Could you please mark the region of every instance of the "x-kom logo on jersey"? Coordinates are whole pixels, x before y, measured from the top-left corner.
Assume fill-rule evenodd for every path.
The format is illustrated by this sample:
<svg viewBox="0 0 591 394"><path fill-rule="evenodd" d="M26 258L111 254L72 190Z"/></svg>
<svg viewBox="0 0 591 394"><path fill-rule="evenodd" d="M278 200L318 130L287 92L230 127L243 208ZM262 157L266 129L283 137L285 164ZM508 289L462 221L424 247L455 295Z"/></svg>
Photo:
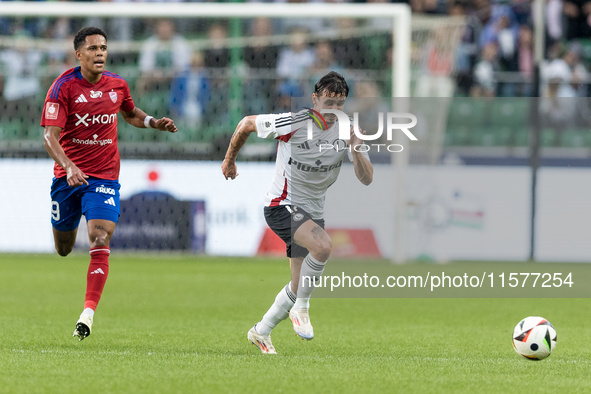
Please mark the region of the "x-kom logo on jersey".
<svg viewBox="0 0 591 394"><path fill-rule="evenodd" d="M79 119L76 123L75 126L77 126L81 124L81 123L85 125L85 126L89 126L89 123L85 120L91 115L88 113L82 117L79 114L75 113L76 117Z"/></svg>

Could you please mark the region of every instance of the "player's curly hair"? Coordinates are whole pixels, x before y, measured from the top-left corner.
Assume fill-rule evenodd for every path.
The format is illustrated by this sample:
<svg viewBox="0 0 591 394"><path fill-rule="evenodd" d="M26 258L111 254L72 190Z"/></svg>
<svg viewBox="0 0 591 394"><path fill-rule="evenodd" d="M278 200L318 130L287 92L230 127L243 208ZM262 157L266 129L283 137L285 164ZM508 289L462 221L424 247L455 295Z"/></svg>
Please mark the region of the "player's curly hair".
<svg viewBox="0 0 591 394"><path fill-rule="evenodd" d="M87 36L98 35L103 36L107 41L107 35L102 29L95 27L85 27L78 31L78 32L75 36L73 41L74 45L74 49L77 50L84 44Z"/></svg>
<svg viewBox="0 0 591 394"><path fill-rule="evenodd" d="M341 95L347 97L349 93L349 88L347 83L344 77L340 74L334 71L331 71L325 75L315 84L314 88L314 92L317 96L326 95L332 96L333 95Z"/></svg>

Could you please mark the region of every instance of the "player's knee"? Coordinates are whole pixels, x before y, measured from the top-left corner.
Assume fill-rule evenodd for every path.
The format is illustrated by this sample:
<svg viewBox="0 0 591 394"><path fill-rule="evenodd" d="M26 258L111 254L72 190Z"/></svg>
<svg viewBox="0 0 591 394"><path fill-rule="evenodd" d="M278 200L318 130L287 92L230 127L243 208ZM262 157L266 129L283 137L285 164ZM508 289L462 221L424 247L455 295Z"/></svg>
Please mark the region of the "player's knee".
<svg viewBox="0 0 591 394"><path fill-rule="evenodd" d="M332 240L328 237L324 237L324 238L317 240L314 250L314 257L320 261L326 261L329 259L332 249Z"/></svg>
<svg viewBox="0 0 591 394"><path fill-rule="evenodd" d="M101 228L102 229L95 229L89 232L89 241L91 247L100 247L109 246L110 239L111 237L111 233Z"/></svg>
<svg viewBox="0 0 591 394"><path fill-rule="evenodd" d="M56 245L56 250L59 256L65 257L71 253L73 249L73 246L66 245L60 244L61 245Z"/></svg>
<svg viewBox="0 0 591 394"><path fill-rule="evenodd" d="M90 243L91 247L98 247L109 246L109 239L108 234L107 234L99 233L101 234L91 235L90 238Z"/></svg>

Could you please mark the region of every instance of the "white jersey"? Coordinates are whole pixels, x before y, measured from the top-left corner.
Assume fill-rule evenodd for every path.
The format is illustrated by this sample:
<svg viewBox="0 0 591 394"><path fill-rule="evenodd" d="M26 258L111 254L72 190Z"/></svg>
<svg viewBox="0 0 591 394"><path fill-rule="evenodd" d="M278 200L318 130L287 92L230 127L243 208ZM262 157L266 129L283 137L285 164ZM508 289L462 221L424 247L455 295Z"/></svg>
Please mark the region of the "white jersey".
<svg viewBox="0 0 591 394"><path fill-rule="evenodd" d="M347 141L339 139L338 122L327 130L322 130L313 124L312 139L308 139L308 122L311 118L306 110L295 114L290 113L257 115L256 120L257 135L261 138L275 138L278 142L275 171L271 187L266 196L265 206L294 205L300 207L310 214L313 219L323 219L325 195L326 191L336 180L339 174L343 159L347 153L352 161Z"/></svg>

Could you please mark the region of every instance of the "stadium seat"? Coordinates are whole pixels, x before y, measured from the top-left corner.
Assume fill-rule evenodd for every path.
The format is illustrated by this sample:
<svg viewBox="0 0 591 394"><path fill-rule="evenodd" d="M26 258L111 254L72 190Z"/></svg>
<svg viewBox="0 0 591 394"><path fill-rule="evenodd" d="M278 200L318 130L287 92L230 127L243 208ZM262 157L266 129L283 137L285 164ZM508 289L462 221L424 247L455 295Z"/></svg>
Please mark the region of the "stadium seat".
<svg viewBox="0 0 591 394"><path fill-rule="evenodd" d="M470 146L474 144L474 135L475 129L473 128L460 126L456 127L448 128L446 132L445 141L445 146Z"/></svg>
<svg viewBox="0 0 591 394"><path fill-rule="evenodd" d="M524 147L528 145L530 129L528 126L522 127L511 129L511 133L509 142L509 146L514 147Z"/></svg>
<svg viewBox="0 0 591 394"><path fill-rule="evenodd" d="M470 98L454 98L450 106L450 110L448 120L448 126L452 128L459 127L478 127L482 126L482 121L485 110L485 104L483 100Z"/></svg>
<svg viewBox="0 0 591 394"><path fill-rule="evenodd" d="M145 112L151 114L156 117L160 117L168 115L169 109L169 91L168 90L164 91L153 91L147 92L138 99L137 102L138 107L142 108Z"/></svg>
<svg viewBox="0 0 591 394"><path fill-rule="evenodd" d="M495 125L496 126L490 126L484 127L479 130L479 137L477 141L476 140L476 145L483 146L509 146L510 128L505 126L500 127Z"/></svg>
<svg viewBox="0 0 591 394"><path fill-rule="evenodd" d="M43 128L39 124L35 123L26 123L21 126L22 130L19 139L36 140L41 142L43 137Z"/></svg>
<svg viewBox="0 0 591 394"><path fill-rule="evenodd" d="M23 130L23 126L21 120L9 120L0 124L0 139L6 141L13 140L22 139L21 131Z"/></svg>
<svg viewBox="0 0 591 394"><path fill-rule="evenodd" d="M512 128L522 128L527 125L529 114L529 100L522 98L496 98L490 108L490 121L496 126L506 126Z"/></svg>
<svg viewBox="0 0 591 394"><path fill-rule="evenodd" d="M540 146L545 147L557 147L557 143L556 140L557 136L556 134L556 130L552 128L543 128L540 132Z"/></svg>
<svg viewBox="0 0 591 394"><path fill-rule="evenodd" d="M581 148L590 148L590 143L589 145L591 132L589 129L570 129L563 132L562 141L562 146L566 147Z"/></svg>

